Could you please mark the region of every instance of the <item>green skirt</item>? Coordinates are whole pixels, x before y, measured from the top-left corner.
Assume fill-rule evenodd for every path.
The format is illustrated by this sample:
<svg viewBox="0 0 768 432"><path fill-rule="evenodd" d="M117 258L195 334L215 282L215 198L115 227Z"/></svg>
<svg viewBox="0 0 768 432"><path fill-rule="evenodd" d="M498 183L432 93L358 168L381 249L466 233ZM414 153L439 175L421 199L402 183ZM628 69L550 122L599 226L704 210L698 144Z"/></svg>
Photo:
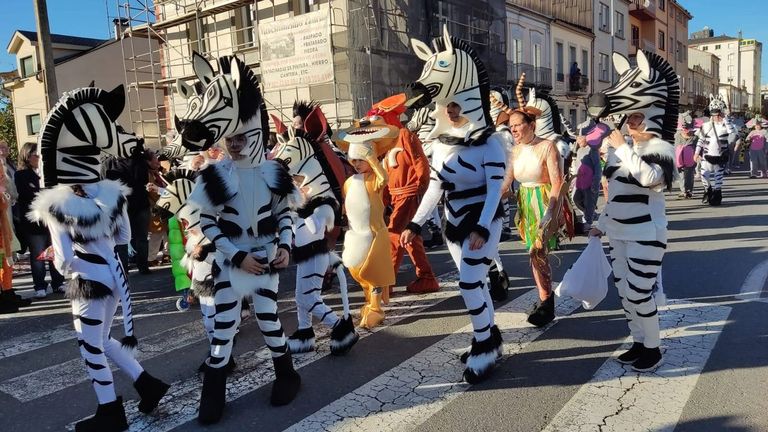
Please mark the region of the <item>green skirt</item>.
<svg viewBox="0 0 768 432"><path fill-rule="evenodd" d="M518 209L515 216L515 223L522 241L530 252L539 234L539 223L547 210L549 202L549 194L551 190L551 184L543 184L535 186L525 186L521 185L517 193L518 203ZM554 236L548 240L547 249L554 249L557 243L557 238Z"/></svg>

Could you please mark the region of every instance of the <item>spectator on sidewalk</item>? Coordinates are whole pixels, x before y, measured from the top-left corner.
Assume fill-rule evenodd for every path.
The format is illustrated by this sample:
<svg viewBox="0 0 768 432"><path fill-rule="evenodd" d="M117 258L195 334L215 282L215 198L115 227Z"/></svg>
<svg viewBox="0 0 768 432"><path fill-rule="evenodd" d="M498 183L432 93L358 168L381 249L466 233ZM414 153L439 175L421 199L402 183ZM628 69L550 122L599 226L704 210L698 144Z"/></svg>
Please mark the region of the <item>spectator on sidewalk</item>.
<svg viewBox="0 0 768 432"><path fill-rule="evenodd" d="M750 173L750 178L764 178L768 177L768 173L766 170L766 152L768 149L765 142L768 141L768 131L764 129L762 121L755 121L754 129L747 136L746 140L749 147L749 155L751 172Z"/></svg>
<svg viewBox="0 0 768 432"><path fill-rule="evenodd" d="M47 294L47 284L45 280L46 266L48 264L51 280L50 284L54 292L64 292L64 278L55 268L52 263L37 259L51 244L50 235L47 229L38 223L30 221L27 215L30 205L40 190L40 178L37 172L40 160L36 143L28 142L23 145L19 153L19 169L15 175L15 185L18 192L18 212L19 216L18 235L23 238L30 251L30 264L35 292L35 298L44 298Z"/></svg>
<svg viewBox="0 0 768 432"><path fill-rule="evenodd" d="M696 146L698 139L694 132L695 130L692 119L688 117L681 126L675 135L675 164L679 174L679 184L680 192L677 198L692 198L694 185L694 175L697 165L694 157Z"/></svg>

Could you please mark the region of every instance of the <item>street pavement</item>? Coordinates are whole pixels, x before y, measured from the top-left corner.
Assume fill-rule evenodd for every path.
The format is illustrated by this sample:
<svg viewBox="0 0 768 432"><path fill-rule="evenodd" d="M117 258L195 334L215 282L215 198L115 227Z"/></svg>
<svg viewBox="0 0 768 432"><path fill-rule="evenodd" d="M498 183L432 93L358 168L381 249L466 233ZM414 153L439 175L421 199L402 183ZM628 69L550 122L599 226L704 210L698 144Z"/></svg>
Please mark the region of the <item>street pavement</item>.
<svg viewBox="0 0 768 432"><path fill-rule="evenodd" d="M491 379L473 387L461 382L459 355L468 345L472 333L456 283L456 273L445 248L432 249L428 254L443 287L440 292L421 296L407 295L402 287L415 275L407 259L397 278L400 286L387 309L386 323L372 332L361 331L361 340L346 357L329 356L327 330L319 331L318 352L293 356L303 380L300 394L291 405L279 408L269 406L269 390L273 376L270 358L253 318L242 325L235 350L238 369L229 379L227 411L218 426L200 427L195 420L201 382L196 370L208 351L198 308L179 313L167 266L147 275L131 274L139 360L148 371L173 385L156 412L148 416L137 412L137 395L127 377L116 371L117 393L123 395L132 431L413 431L768 431L768 319L768 253L768 179L749 179L741 172L727 178L722 207L703 207L698 200L677 200L674 193L668 194L669 247L663 263L663 283L669 302L660 312L665 363L655 374L637 374L613 359L630 344L624 316L614 288L597 308L587 311L574 299L557 299L558 320L540 330L525 323L526 312L537 299L525 252L519 241L502 242L500 253L511 278L510 299L497 305L497 322L503 333L505 355ZM95 412L96 400L75 342L67 300L57 293L14 314L0 317L0 431L59 431L73 428L75 422ZM296 328L292 266L281 276L280 315L287 334ZM557 282L585 247L585 236L564 244L552 259L554 278ZM23 296L32 296L30 278L14 281ZM359 288L352 288L352 310L357 310L363 301ZM328 302L341 310L337 290L325 295ZM113 332L120 336L123 326L118 318Z"/></svg>

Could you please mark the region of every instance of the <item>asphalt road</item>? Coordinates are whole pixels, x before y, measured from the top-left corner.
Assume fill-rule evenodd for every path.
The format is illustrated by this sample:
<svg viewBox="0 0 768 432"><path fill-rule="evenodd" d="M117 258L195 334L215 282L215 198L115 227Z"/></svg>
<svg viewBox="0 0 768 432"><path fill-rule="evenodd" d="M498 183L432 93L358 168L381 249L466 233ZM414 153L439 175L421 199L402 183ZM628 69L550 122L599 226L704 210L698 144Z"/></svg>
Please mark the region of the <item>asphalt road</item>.
<svg viewBox="0 0 768 432"><path fill-rule="evenodd" d="M618 365L613 358L624 346L628 332L614 287L596 309L585 311L575 300L558 299L558 319L545 329L535 329L524 323L525 312L536 299L525 252L518 241L503 242L500 253L513 282L509 300L497 306L498 323L504 334L506 354L491 379L475 387L460 383L462 368L457 357L472 337L446 249L433 249L429 254L436 273L441 275L442 292L423 296L406 295L401 287L388 307L386 324L373 333L362 331L362 339L345 358L328 357L327 338L321 338L318 352L293 357L303 380L301 392L293 404L279 409L268 406L272 364L253 320L244 322L235 350L239 370L230 378L229 403L221 424L203 429L194 421L201 383L196 371L207 350L197 309L178 313L167 267L146 275L131 274L140 360L148 371L174 385L156 413L147 417L136 412L136 394L126 376L116 372L117 391L127 400L126 407L134 431L346 430L493 431L725 431L768 431L768 413L765 392L768 385L768 293L765 286L768 273L768 179L749 180L743 172L727 178L723 205L718 208L703 207L697 200L676 200L673 193L668 197L669 248L663 264L663 285L670 302L661 312L665 364L657 373L640 375ZM13 315L0 315L0 422L2 431L60 431L94 412L96 400L75 342L67 303L60 295L52 295ZM292 298L293 268L281 275L280 310L285 329L291 333L297 326ZM583 236L565 244L552 260L555 280L559 281L587 242ZM414 275L408 265L398 274L398 285L405 285ZM29 277L15 281L22 295L31 296ZM362 301L359 289L353 289L352 309L357 310ZM340 304L334 291L327 296L330 304ZM116 334L123 330L118 320Z"/></svg>

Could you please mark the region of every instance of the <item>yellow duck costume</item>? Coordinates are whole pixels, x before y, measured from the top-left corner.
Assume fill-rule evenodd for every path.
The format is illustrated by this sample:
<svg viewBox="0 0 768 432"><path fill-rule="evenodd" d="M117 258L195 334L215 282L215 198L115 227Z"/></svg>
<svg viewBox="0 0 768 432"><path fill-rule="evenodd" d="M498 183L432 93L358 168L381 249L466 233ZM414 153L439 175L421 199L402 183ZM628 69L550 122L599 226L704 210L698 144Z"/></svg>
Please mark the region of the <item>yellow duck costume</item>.
<svg viewBox="0 0 768 432"><path fill-rule="evenodd" d="M388 303L388 298L382 299L382 294L388 294L387 287L395 283L394 269L390 264L390 249L387 226L384 220L383 189L387 181L386 172L379 163L370 141L355 142L350 140L348 154L349 160L366 160L372 170L363 174L355 174L346 180L343 187L344 209L347 216L349 228L345 235L342 259L353 278L361 285L367 300L361 310L360 327L371 329L380 324L385 316L380 302Z"/></svg>

